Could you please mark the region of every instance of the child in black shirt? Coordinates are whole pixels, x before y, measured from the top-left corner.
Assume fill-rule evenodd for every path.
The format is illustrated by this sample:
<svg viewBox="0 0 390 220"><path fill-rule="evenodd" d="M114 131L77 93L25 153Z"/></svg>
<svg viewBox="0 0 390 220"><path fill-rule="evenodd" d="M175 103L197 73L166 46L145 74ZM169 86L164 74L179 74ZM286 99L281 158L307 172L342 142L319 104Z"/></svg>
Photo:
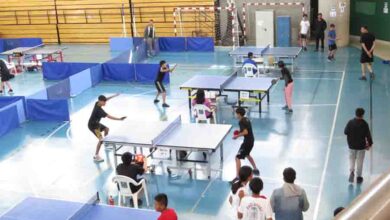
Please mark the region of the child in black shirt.
<svg viewBox="0 0 390 220"><path fill-rule="evenodd" d="M160 60L160 67L155 81L155 85L157 90L157 93L154 103L158 103L159 101L159 99L158 98L161 93L163 101L162 107L166 108L170 106L166 103L166 92L165 88L163 84L163 81L165 77L165 75L169 73L169 72L173 72L176 67L175 65L171 70L168 66L166 62L167 61L162 60L161 62Z"/></svg>

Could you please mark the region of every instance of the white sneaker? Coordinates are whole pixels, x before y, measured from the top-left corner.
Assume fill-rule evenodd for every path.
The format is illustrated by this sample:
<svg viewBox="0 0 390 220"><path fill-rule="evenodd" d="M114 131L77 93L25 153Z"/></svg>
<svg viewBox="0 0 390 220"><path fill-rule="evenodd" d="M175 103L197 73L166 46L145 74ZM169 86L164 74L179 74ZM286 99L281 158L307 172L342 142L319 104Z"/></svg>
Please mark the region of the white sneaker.
<svg viewBox="0 0 390 220"><path fill-rule="evenodd" d="M105 160L98 155L95 155L93 158L94 162L102 162Z"/></svg>

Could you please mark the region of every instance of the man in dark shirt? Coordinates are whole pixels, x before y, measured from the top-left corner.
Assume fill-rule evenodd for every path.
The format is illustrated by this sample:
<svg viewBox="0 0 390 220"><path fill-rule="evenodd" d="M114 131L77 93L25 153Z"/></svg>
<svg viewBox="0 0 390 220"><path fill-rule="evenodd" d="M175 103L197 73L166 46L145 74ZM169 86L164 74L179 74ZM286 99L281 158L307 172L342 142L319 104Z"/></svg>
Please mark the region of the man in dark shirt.
<svg viewBox="0 0 390 220"><path fill-rule="evenodd" d="M322 13L319 13L317 19L314 24L314 32L316 39L316 51L318 51L319 47L319 41L321 41L321 49L323 53L324 51L324 38L325 34L324 33L327 27L327 23L326 22L322 17Z"/></svg>
<svg viewBox="0 0 390 220"><path fill-rule="evenodd" d="M108 135L109 129L109 128L102 124L100 122L101 119L106 117L110 119L117 120L123 120L127 117L123 117L119 118L109 115L104 111L102 107L105 106L107 101L119 95L120 94L116 94L116 95L109 97L108 98L103 95L98 96L98 100L95 104L89 120L88 123L88 127L89 129L98 139L99 140L97 145L95 155L93 158L95 162L102 162L105 160L99 156L100 146L101 148L103 137L102 132L104 132L104 136Z"/></svg>
<svg viewBox="0 0 390 220"><path fill-rule="evenodd" d="M154 55L154 47L155 33L155 29L152 18L149 22L149 24L145 27L144 34L144 38L146 42L147 46L147 54L149 57Z"/></svg>
<svg viewBox="0 0 390 220"><path fill-rule="evenodd" d="M250 155L250 151L251 152L254 145L254 137L250 120L246 117L245 118L245 113L246 113L245 109L239 106L236 110L236 116L239 121L239 125L240 129L238 133L233 136L233 139L236 139L240 137L244 137L243 143L242 143L240 148L236 156L236 179L239 175L239 171L241 167L241 160L247 158L251 164L253 168L253 172L255 175L259 175L259 170L258 170L254 160ZM231 182L235 182L235 178L234 180Z"/></svg>
<svg viewBox="0 0 390 220"><path fill-rule="evenodd" d="M165 107L170 107L166 102L166 92L165 88L163 84L163 81L165 77L165 75L169 73L169 72L173 72L176 67L176 65L171 69L169 68L167 63L165 62L167 61L162 60L161 62L160 60L160 65L155 82L155 85L157 90L157 94L155 100L154 98L154 102L156 105L159 101L158 97L159 97L161 93L163 101L162 107L167 108Z"/></svg>
<svg viewBox="0 0 390 220"><path fill-rule="evenodd" d="M373 79L374 75L372 67L373 59L373 54L375 46L375 36L372 34L368 32L368 27L366 26L362 26L360 32L361 30L361 37L360 41L362 49L360 60L362 72L362 77L358 78L361 80L366 80L366 73L365 69L366 65L369 71L370 71L370 75Z"/></svg>
<svg viewBox="0 0 390 220"><path fill-rule="evenodd" d="M129 152L125 152L122 156L122 163L117 166L116 169L117 174L120 175L126 176L132 179L137 182L138 182L143 179L142 178L141 176L145 173L147 164L144 160L143 165L143 166L133 162L133 155ZM131 191L134 193L138 191L141 187L142 186L138 186L130 185Z"/></svg>
<svg viewBox="0 0 390 220"><path fill-rule="evenodd" d="M292 107L292 103L293 85L293 80L290 71L285 67L285 63L283 61L279 61L278 64L278 66L281 70L282 75L280 79L285 81L285 87L284 89L286 105L281 109L286 110L286 113L291 113L293 112Z"/></svg>
<svg viewBox="0 0 390 220"><path fill-rule="evenodd" d="M365 153L365 151L371 149L373 142L368 124L363 118L365 112L363 108L357 108L355 113L356 117L349 121L345 128L344 132L347 136L347 140L350 151L349 153L350 167L350 171L349 182L353 182L355 174L355 162L357 165L357 183L363 183L362 171Z"/></svg>

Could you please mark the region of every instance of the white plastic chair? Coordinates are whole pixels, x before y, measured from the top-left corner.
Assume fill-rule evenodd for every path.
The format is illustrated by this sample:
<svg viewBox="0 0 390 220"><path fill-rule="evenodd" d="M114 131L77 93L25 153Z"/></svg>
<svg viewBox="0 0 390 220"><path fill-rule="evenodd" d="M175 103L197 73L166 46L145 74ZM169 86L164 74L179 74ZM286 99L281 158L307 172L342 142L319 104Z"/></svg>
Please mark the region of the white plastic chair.
<svg viewBox="0 0 390 220"><path fill-rule="evenodd" d="M13 62L9 62L4 59L0 59L1 60L6 64L7 68L13 72L13 73L17 73L16 67L14 63Z"/></svg>
<svg viewBox="0 0 390 220"><path fill-rule="evenodd" d="M197 104L193 107L196 118L196 122L198 123L207 122L208 124L212 123L210 122L210 118L207 118L206 113L206 111L211 112L213 111L208 107L205 105L201 104Z"/></svg>
<svg viewBox="0 0 390 220"><path fill-rule="evenodd" d="M147 206L149 206L149 202L147 189L145 180L143 178L139 183L134 180L126 176L121 175L117 175L115 176L114 176L112 181L118 185L119 186L118 203L120 206L122 199L122 197L126 198L127 197L131 197L133 201L134 207L134 208L138 208L138 201L139 195L143 189L144 193L144 195L146 202ZM130 184L136 186L141 186L140 188L137 192L133 193L131 190Z"/></svg>
<svg viewBox="0 0 390 220"><path fill-rule="evenodd" d="M243 65L242 69L242 73L243 73L245 77L256 77L257 73L256 75L255 70L258 70L256 66L254 64L250 63L247 63Z"/></svg>

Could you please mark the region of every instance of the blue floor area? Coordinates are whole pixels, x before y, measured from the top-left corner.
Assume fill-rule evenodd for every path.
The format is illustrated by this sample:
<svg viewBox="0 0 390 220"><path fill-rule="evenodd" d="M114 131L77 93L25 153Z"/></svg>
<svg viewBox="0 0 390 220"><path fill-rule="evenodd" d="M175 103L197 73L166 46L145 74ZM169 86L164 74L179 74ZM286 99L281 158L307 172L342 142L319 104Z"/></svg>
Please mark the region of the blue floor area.
<svg viewBox="0 0 390 220"><path fill-rule="evenodd" d="M374 67L377 77L374 82L374 93L373 126L374 146L372 166L370 166L371 152L367 154L364 172L365 182L360 186L348 184L348 150L343 130L348 120L352 118L356 107L364 107L367 111L366 118L368 118L369 94L369 83L357 80L360 74L359 50L354 48L343 48L338 51L335 62L330 63L326 62L326 54L309 51L301 54L297 61L298 67L293 75L294 79L293 114L288 116L280 109L284 105L283 82L276 83L271 92L271 100L269 104L263 103L263 114L259 114L256 107L251 108L250 115L256 140L252 155L257 163L265 183L263 195L270 196L273 190L283 184L282 173L284 168L291 166L297 171L297 183L306 190L310 204L310 209L305 215L305 219L330 220L335 207L345 206L369 186L370 182L390 166L390 150L386 145L390 140L387 134L390 117L389 89L390 85L390 68L377 59ZM185 122L191 122L187 100L187 92L179 90L179 85L195 74L229 75L232 71L232 60L228 55L229 50L222 48L213 53L160 53L158 56L145 61L155 63L162 59L178 64L177 70L171 75L171 84L167 86L169 109L162 109L160 105L154 105L152 101L155 95L155 86L132 83L101 83L70 100L71 112L71 122L62 123L27 122L0 139L0 214L27 196L34 196L79 201L84 201L96 191L101 192L103 202L107 201L107 195L117 196L116 187L112 182L114 172L112 151L102 149L101 154L105 159L105 163L95 164L92 159L97 141L87 128L87 122L97 96L101 94L109 95L119 92L120 96L108 102L105 110L115 116L127 115L131 121L156 121L173 119L180 114ZM179 219L203 219L208 218L220 220L235 219L227 201L230 187L228 183L235 175L235 155L240 145L240 140L232 140L230 133L224 143L224 163L220 163L216 154L212 159L212 167L217 168L222 167L222 173L215 172L209 181L200 170L193 179L184 170L169 178L165 171L165 167L176 162L165 161L157 165L156 175L147 174L149 196L152 203L152 196L159 192L166 192L170 199L170 205L179 212ZM65 57L67 61L94 62L104 62L112 57L107 46L88 45L81 50L79 46L69 45ZM41 73L25 73L18 76L12 82L15 88L15 95L28 95L40 90L52 82L43 81ZM232 124L234 131L238 126L231 107L219 100L217 117L219 123ZM104 119L104 123L114 132L124 122L112 121ZM229 101L236 99L236 94L229 94Z"/></svg>

